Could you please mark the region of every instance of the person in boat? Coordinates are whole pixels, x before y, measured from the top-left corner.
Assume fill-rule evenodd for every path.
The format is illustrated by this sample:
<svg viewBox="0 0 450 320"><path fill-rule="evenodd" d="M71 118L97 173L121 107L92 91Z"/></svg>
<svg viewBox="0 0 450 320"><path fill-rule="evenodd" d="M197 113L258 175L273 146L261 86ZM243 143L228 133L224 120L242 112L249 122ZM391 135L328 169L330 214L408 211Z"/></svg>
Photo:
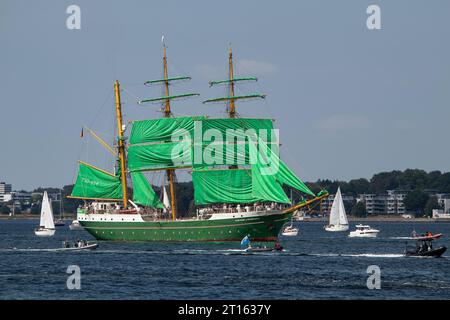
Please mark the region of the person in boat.
<svg viewBox="0 0 450 320"><path fill-rule="evenodd" d="M416 229L414 229L411 234L411 237L414 238L418 236L417 232L414 230Z"/></svg>
<svg viewBox="0 0 450 320"><path fill-rule="evenodd" d="M280 251L283 249L283 248L278 241L277 243L276 241L275 246L275 250Z"/></svg>

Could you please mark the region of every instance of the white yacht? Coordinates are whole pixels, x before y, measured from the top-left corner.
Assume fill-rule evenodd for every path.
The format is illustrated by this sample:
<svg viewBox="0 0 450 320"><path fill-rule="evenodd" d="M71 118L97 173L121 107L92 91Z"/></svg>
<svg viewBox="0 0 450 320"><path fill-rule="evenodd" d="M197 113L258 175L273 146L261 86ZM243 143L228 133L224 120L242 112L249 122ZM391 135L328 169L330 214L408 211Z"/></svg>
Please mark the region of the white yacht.
<svg viewBox="0 0 450 320"><path fill-rule="evenodd" d="M328 231L335 232L346 231L349 229L348 222L344 205L340 189L339 186L337 192L334 198L330 214L330 218L329 225L325 226L325 230Z"/></svg>
<svg viewBox="0 0 450 320"><path fill-rule="evenodd" d="M356 230L350 232L349 237L377 237L377 235L379 232L379 230L371 228L369 225L363 225L359 224L361 225L356 225Z"/></svg>
<svg viewBox="0 0 450 320"><path fill-rule="evenodd" d="M291 219L291 221L290 225L285 226L282 230L282 235L285 236L297 236L298 234L299 229L294 227L293 226L293 219Z"/></svg>
<svg viewBox="0 0 450 320"><path fill-rule="evenodd" d="M82 230L84 229L81 225L78 220L73 220L71 224L69 225L69 229L73 231L78 230Z"/></svg>
<svg viewBox="0 0 450 320"><path fill-rule="evenodd" d="M40 223L39 228L35 229L35 234L38 236L46 237L53 236L55 233L55 227L53 219L53 213L51 203L49 200L48 195L46 190L43 197L41 210Z"/></svg>

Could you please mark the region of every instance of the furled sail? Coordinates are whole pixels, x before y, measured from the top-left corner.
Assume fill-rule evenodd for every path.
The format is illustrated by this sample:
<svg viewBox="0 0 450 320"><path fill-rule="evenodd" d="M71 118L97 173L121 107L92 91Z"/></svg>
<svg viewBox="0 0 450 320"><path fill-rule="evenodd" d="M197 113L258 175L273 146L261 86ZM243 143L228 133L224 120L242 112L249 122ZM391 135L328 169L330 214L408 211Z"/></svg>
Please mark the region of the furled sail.
<svg viewBox="0 0 450 320"><path fill-rule="evenodd" d="M71 198L91 199L116 200L122 199L123 195L121 179L117 176L88 164L80 161L77 179L72 191Z"/></svg>
<svg viewBox="0 0 450 320"><path fill-rule="evenodd" d="M133 202L140 205L145 206L162 209L164 207L162 203L142 173L143 172L131 172L131 176L133 183Z"/></svg>

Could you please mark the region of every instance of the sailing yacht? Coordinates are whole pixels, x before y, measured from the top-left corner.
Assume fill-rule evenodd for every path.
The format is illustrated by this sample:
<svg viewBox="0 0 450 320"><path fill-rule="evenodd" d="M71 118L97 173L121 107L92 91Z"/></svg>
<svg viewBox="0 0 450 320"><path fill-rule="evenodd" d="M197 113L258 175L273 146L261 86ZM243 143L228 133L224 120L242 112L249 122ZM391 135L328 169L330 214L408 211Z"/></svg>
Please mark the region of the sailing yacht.
<svg viewBox="0 0 450 320"><path fill-rule="evenodd" d="M40 224L39 228L35 229L35 234L38 236L46 237L53 236L55 233L55 226L53 220L53 213L51 203L48 197L47 191L45 191L44 194L42 202L41 212L40 219Z"/></svg>
<svg viewBox="0 0 450 320"><path fill-rule="evenodd" d="M330 218L329 225L325 227L325 230L333 232L346 231L349 229L348 222L342 197L339 186L337 192L334 198L330 214Z"/></svg>

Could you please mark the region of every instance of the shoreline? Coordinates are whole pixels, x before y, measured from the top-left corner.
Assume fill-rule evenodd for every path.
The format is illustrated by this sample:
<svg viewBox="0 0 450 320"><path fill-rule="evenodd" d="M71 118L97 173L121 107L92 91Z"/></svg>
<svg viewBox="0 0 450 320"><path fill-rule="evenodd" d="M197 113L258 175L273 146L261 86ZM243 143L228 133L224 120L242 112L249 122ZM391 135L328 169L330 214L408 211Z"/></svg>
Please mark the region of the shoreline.
<svg viewBox="0 0 450 320"><path fill-rule="evenodd" d="M0 220L38 220L40 219L40 215L26 214L17 214L13 216L5 215L0 215ZM76 216L75 213L74 215L66 216L63 217L63 220L74 220Z"/></svg>
<svg viewBox="0 0 450 320"><path fill-rule="evenodd" d="M349 222L441 222L450 221L450 220L438 220L430 218L404 218L397 216L373 216L369 217L347 217ZM324 217L322 218L305 218L302 222L321 222L328 223L328 217Z"/></svg>
<svg viewBox="0 0 450 320"><path fill-rule="evenodd" d="M397 216L386 216L382 216L360 217L348 217L348 222L450 222L450 219L438 219L426 218L407 218L407 219ZM13 216L5 215L0 215L0 220L40 220L40 215L24 214L17 214ZM322 218L305 218L302 222L319 222L328 223L328 217L324 217ZM63 220L72 220L76 219L76 214L68 215L63 218Z"/></svg>

